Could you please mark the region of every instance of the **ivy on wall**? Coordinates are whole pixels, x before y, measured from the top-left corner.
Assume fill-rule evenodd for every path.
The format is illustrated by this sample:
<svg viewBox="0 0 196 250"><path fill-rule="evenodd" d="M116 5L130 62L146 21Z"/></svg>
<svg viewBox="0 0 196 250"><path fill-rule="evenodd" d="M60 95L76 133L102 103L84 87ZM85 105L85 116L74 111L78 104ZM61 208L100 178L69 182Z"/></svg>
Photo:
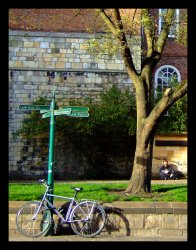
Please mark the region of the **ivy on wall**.
<svg viewBox="0 0 196 250"><path fill-rule="evenodd" d="M56 116L56 133L59 135L80 136L92 136L94 137L105 134L115 137L123 136L133 136L136 132L136 110L134 93L127 90L123 92L114 85L109 90L100 94L101 99L99 103L95 103L92 99L87 99L80 101L76 99L70 100L68 105L73 106L89 106L89 118L76 118L64 116ZM187 96L185 96L177 101L169 110L167 114L161 118L157 128L157 132L162 133L172 133L170 132L181 133L187 131ZM32 111L27 118L24 118L22 122L21 128L14 133L15 136L24 136L30 138L37 136L45 135L49 130L49 124L48 119L42 119L41 114L37 111ZM50 104L50 100L39 96L32 104Z"/></svg>

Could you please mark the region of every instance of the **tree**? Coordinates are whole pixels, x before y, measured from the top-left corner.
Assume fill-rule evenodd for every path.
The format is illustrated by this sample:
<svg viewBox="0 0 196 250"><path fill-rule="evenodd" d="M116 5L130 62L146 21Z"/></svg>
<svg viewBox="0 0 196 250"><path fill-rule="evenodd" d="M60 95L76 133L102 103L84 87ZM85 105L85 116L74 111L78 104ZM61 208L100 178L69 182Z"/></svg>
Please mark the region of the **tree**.
<svg viewBox="0 0 196 250"><path fill-rule="evenodd" d="M152 76L154 70L161 58L170 28L172 24L174 15L174 9L168 9L163 17L164 21L161 32L157 35L156 28L157 30L156 22L148 9L136 10L132 9L133 17L130 19L126 17L126 10L118 9L97 9L97 12L104 22L107 29L107 35L112 34L114 38L110 44L106 47L102 46L104 49L117 48L122 56L128 74L133 82L135 90L137 113L136 146L134 165L130 181L125 192L131 193L150 192L151 188L152 149L154 137L158 123L171 106L187 93L187 82L183 81L175 87L173 86L166 88L161 98L155 105L154 98ZM134 57L129 45L130 38L140 30L140 22L135 18L141 10L141 24L142 26L146 44L146 49L142 63L140 72L137 71L133 59ZM39 20L36 22L37 18L43 17L40 10L30 10L25 11L25 15L18 17L13 15L13 10L10 11L10 21L11 27L18 25L18 19L22 21L20 28L24 28L25 29L23 21L25 20L34 25L37 23L42 24ZM178 39L178 42L185 45L187 41L186 38L186 23L184 27L179 32L185 39ZM33 22L27 18L25 18L35 11L37 13L34 17ZM55 31L57 26L56 17L59 15L54 15L54 24ZM136 29L134 30L134 23L137 25ZM53 11L53 10L50 10L50 18ZM101 31L105 28L101 25ZM48 26L51 31L51 25L48 25ZM93 22L88 22L89 26ZM64 30L61 26L59 30ZM36 25L33 29L37 29ZM42 29L42 27L38 27L38 29ZM78 11L75 16L78 16ZM23 12L25 10L18 10Z"/></svg>
<svg viewBox="0 0 196 250"><path fill-rule="evenodd" d="M152 164L153 142L158 122L161 118L175 102L187 93L187 81L183 81L175 87L170 87L166 88L161 99L154 105L153 99L154 95L153 88L152 75L153 71L161 58L169 31L173 20L175 9L167 9L166 13L164 16L164 23L161 31L159 35L157 34L155 22L150 14L149 9L141 9L141 19L146 42L146 54L141 66L141 70L138 74L133 61L133 56L128 43L126 31L120 9L107 10L103 9L97 9L100 16L112 34L120 49L120 52L129 77L132 79L135 89L137 113L136 145L133 170L130 180L125 192L133 194L138 193L145 193L151 191L151 174Z"/></svg>

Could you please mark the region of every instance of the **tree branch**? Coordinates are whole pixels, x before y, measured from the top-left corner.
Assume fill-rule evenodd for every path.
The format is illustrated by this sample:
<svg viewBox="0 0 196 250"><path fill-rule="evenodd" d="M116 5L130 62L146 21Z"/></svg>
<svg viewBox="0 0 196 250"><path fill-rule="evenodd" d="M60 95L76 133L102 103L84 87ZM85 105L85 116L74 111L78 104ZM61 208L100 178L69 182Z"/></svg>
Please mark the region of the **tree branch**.
<svg viewBox="0 0 196 250"><path fill-rule="evenodd" d="M151 56L153 51L154 35L154 25L152 20L150 16L149 9L142 9L141 12L142 18L142 22L144 30L145 36L146 34L147 48L147 53L146 57L150 57Z"/></svg>
<svg viewBox="0 0 196 250"><path fill-rule="evenodd" d="M130 35L130 39L132 37L133 33L133 26L134 20L136 15L137 9L135 9L134 12L132 19L132 26L131 24L132 27L130 29L131 34Z"/></svg>
<svg viewBox="0 0 196 250"><path fill-rule="evenodd" d="M164 93L162 97L158 103L155 106L148 117L146 119L144 125L144 130L143 128L144 135L144 139L147 134L147 141L149 140L151 132L151 128L154 128L160 118L164 115L171 105L175 103L176 101L182 97L187 93L188 85L187 81L183 81L182 83L173 90L172 88L167 88Z"/></svg>
<svg viewBox="0 0 196 250"><path fill-rule="evenodd" d="M127 70L129 76L133 81L135 85L135 81L133 80L138 76L137 72L133 63L132 57L126 38L125 32L123 27L122 20L120 14L119 9L115 9L114 11L114 15L115 23L113 23L111 19L106 13L103 9L98 9L98 11L100 15L111 31L116 38L120 45L122 57L123 57L124 63Z"/></svg>
<svg viewBox="0 0 196 250"><path fill-rule="evenodd" d="M160 34L158 39L156 43L156 48L157 52L162 53L164 45L166 41L167 35L168 37L169 31L171 26L175 11L175 9L168 9L166 14L164 18L164 23Z"/></svg>
<svg viewBox="0 0 196 250"><path fill-rule="evenodd" d="M114 24L111 19L104 10L105 9L97 9L98 12L100 16L104 21L114 35L116 35L116 28Z"/></svg>
<svg viewBox="0 0 196 250"><path fill-rule="evenodd" d="M142 25L143 25L146 38L147 46L147 52L146 57L142 63L141 70L141 76L145 79L147 86L147 91L148 95L147 98L150 98L151 94L151 80L148 76L152 76L152 73L159 60L161 59L161 54L163 50L165 42L169 32L171 26L172 20L174 13L175 9L169 9L167 12L162 30L156 43L155 42L155 35L154 37L155 32L154 27L154 23L150 16L149 10L147 9L142 9L141 14L142 12Z"/></svg>

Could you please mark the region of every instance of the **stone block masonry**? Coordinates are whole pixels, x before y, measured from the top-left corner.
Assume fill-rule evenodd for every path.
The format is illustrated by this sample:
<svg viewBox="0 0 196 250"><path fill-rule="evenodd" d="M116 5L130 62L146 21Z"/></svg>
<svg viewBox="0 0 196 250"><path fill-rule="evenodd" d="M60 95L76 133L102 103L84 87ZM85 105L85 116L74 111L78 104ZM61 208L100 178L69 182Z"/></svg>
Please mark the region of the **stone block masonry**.
<svg viewBox="0 0 196 250"><path fill-rule="evenodd" d="M86 69L93 71L94 69L101 70L105 69L111 72L114 70L121 71L125 71L125 67L123 63L121 58L116 56L112 56L102 55L99 59L88 53L86 49L85 49L87 41L94 36L84 33L60 33L34 32L14 31L10 31L9 36L9 68L36 70L34 69L47 70L47 69L60 70L75 69L84 71ZM139 71L140 67L141 53L139 38L135 39L135 45L133 45L133 58L135 62L136 67Z"/></svg>
<svg viewBox="0 0 196 250"><path fill-rule="evenodd" d="M188 227L187 214L187 203L185 202L119 202L115 202L111 203L103 203L107 216L106 224L101 234L102 235L118 236L135 237L161 237L166 239L169 238L181 238L187 240ZM15 220L15 215L20 206L26 202L14 201L9 203L9 232L11 233L20 234L16 229ZM55 201L57 202L53 203L58 207L63 203ZM55 221L58 218L54 217Z"/></svg>
<svg viewBox="0 0 196 250"><path fill-rule="evenodd" d="M22 138L15 138L11 135L20 127L22 121L26 113L18 109L19 104L29 104L39 96L51 98L51 92L55 87L59 92L56 96L58 105L66 104L70 98L75 98L80 99L91 98L95 101L99 101L100 97L100 91L105 90L114 84L122 89L131 88L132 83L127 74L122 59L118 56L114 57L103 55L98 59L88 53L85 49L87 40L95 36L84 33L67 33L45 32L9 31L9 172L11 177L17 176L21 178L26 175L38 176L44 171L47 159L45 154L41 156L41 160L35 160L40 157L35 149L32 153L25 145L27 141ZM141 58L140 39L138 37L133 44L134 60L137 70L140 70ZM55 72L55 78L48 79L50 72ZM35 143L30 143L29 147L34 147ZM24 148L26 148L26 155L24 155ZM74 167L73 160L70 161ZM61 169L57 169L61 173ZM71 168L71 166L66 167Z"/></svg>

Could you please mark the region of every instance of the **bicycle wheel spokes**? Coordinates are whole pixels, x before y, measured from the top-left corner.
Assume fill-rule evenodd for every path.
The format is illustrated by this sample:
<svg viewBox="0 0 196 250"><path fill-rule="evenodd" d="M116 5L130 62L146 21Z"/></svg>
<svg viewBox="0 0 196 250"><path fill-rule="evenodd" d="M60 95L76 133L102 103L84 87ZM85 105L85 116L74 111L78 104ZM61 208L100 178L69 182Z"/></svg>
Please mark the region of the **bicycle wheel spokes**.
<svg viewBox="0 0 196 250"><path fill-rule="evenodd" d="M102 207L95 203L86 201L88 202L82 202L77 206L73 209L71 216L71 222L72 220L71 226L74 232L78 235L84 237L92 237L100 233L104 226L105 222L105 213Z"/></svg>
<svg viewBox="0 0 196 250"><path fill-rule="evenodd" d="M33 201L35 202L29 202L22 207L18 212L16 216L16 224L19 231L24 235L30 237L36 237L41 235L48 231L51 223L51 216L50 212L45 205L42 205L38 213L37 212L38 208L40 207L41 203L37 201Z"/></svg>

